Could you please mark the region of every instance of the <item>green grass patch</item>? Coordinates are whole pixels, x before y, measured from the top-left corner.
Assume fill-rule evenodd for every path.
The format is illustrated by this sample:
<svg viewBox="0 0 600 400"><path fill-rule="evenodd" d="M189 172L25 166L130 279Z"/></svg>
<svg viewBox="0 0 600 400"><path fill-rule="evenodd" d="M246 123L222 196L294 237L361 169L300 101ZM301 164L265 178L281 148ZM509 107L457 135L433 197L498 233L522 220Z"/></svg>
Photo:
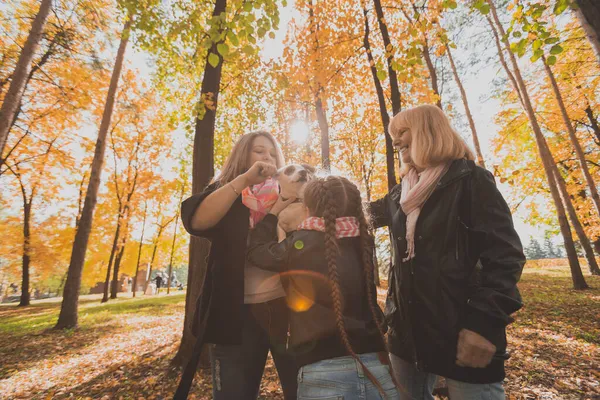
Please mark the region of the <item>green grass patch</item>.
<svg viewBox="0 0 600 400"><path fill-rule="evenodd" d="M102 304L99 300L84 300L79 303L79 329L90 329L98 325L102 325L114 320L117 316L128 314L155 316L171 314L178 308L184 309L185 293L179 293L167 296L144 297L123 299L114 299ZM60 310L60 302L36 303L28 307L4 306L0 309L0 334L7 334L13 336L19 336L38 333L51 328L56 324Z"/></svg>

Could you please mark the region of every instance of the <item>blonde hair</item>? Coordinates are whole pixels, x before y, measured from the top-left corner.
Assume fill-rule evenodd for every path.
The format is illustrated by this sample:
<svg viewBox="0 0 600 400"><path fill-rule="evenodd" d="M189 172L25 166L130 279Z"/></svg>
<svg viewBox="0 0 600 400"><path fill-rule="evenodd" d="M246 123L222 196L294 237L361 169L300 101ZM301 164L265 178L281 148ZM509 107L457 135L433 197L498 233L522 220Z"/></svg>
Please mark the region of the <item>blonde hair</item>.
<svg viewBox="0 0 600 400"><path fill-rule="evenodd" d="M250 161L252 148L255 138L262 136L271 141L276 151L276 164L277 168L281 168L284 164L284 158L280 147L273 135L266 131L254 131L241 136L235 144L229 156L225 162L219 175L213 180L219 181L221 185L225 185L248 170L251 166L249 165Z"/></svg>
<svg viewBox="0 0 600 400"><path fill-rule="evenodd" d="M412 165L423 169L441 164L450 161L465 158L474 161L474 155L464 140L452 127L446 115L439 107L432 105L423 105L402 111L393 117L389 125L389 132L392 137L399 134L401 128L406 127L410 129L412 139L410 147L410 154L412 161ZM408 171L410 166L403 163L400 173L403 177Z"/></svg>

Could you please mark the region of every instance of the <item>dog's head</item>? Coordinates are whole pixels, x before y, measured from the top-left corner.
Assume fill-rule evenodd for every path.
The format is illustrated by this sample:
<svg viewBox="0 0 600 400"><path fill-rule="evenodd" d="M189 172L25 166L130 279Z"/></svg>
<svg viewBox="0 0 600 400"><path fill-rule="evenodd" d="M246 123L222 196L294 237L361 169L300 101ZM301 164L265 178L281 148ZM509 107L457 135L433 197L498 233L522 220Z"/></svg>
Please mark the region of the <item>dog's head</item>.
<svg viewBox="0 0 600 400"><path fill-rule="evenodd" d="M304 185L315 176L316 171L314 167L306 164L292 164L283 167L277 171L277 173L273 176L279 181L280 187L280 195L284 200L293 197L302 198Z"/></svg>

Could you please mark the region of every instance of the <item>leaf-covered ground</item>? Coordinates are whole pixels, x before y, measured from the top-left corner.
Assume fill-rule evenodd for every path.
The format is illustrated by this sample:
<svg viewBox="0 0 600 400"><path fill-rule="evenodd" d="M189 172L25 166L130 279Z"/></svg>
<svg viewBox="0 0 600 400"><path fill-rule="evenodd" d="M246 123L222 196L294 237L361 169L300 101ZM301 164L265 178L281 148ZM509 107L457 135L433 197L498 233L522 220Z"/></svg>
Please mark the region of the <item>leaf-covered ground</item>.
<svg viewBox="0 0 600 400"><path fill-rule="evenodd" d="M170 399L178 382L180 372L168 366L178 347L183 318L184 294L179 294L117 299L101 306L98 296L83 296L80 302L80 328L73 331L57 332L50 330L57 318L60 305L57 301L34 302L33 306L23 309L10 304L0 306L0 399ZM526 306L517 316L517 321L509 330L512 357L509 362L506 388L509 399L600 399L600 277L585 276L592 289L585 291L572 291L568 272L563 266L526 267L520 287ZM283 399L273 366L269 361L262 384L260 399ZM211 399L210 372L202 371L197 375L190 399Z"/></svg>

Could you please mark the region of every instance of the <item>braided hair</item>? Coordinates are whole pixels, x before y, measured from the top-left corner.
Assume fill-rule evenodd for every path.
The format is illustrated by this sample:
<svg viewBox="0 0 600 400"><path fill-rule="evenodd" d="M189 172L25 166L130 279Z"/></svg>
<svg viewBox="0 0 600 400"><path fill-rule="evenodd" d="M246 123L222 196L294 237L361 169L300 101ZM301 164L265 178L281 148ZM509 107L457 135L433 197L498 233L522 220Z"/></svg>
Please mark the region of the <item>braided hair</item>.
<svg viewBox="0 0 600 400"><path fill-rule="evenodd" d="M356 217L359 223L361 244L360 251L363 266L364 278L370 309L381 336L382 343L385 345L384 335L380 315L377 310L373 292L374 282L373 264L370 251L372 241L367 221L362 206L361 194L357 187L345 177L330 176L323 178L312 179L306 186L304 193L304 203L313 216L322 217L325 223L325 255L328 265L328 275L331 288L331 295L339 336L344 346L351 356L359 362L368 378L377 388L385 399L385 391L379 382L363 363L352 348L345 326L343 315L342 297L337 266L337 258L339 250L336 235L336 218L346 216Z"/></svg>

